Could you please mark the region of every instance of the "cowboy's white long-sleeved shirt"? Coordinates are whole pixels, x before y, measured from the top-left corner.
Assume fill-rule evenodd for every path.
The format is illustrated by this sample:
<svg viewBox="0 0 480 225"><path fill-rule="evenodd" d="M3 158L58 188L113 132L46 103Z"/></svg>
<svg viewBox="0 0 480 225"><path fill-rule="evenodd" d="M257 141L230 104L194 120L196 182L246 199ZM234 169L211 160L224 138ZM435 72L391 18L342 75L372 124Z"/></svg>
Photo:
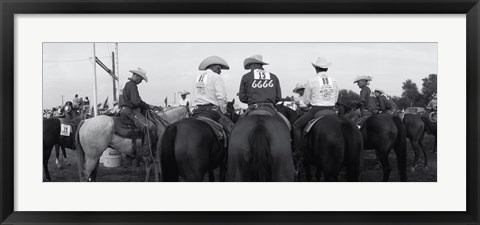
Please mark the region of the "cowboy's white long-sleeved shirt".
<svg viewBox="0 0 480 225"><path fill-rule="evenodd" d="M312 106L334 106L338 99L339 90L336 81L327 75L326 72L319 72L311 79L306 84L304 96L305 96L304 101L308 106L309 102Z"/></svg>
<svg viewBox="0 0 480 225"><path fill-rule="evenodd" d="M182 106L186 106L188 102L189 104L190 102L190 101L187 97L184 101L184 99L180 99L179 101L179 105Z"/></svg>
<svg viewBox="0 0 480 225"><path fill-rule="evenodd" d="M299 95L295 96L294 95L294 99L295 103L299 106L297 107L304 108L308 108L307 104L305 104L304 97L305 99L305 95L301 96Z"/></svg>
<svg viewBox="0 0 480 225"><path fill-rule="evenodd" d="M227 97L225 85L223 78L218 74L209 69L201 73L197 78L195 83L196 87L196 98L194 101L195 105L199 105L212 104L220 107L221 111L225 113L226 106L227 102Z"/></svg>

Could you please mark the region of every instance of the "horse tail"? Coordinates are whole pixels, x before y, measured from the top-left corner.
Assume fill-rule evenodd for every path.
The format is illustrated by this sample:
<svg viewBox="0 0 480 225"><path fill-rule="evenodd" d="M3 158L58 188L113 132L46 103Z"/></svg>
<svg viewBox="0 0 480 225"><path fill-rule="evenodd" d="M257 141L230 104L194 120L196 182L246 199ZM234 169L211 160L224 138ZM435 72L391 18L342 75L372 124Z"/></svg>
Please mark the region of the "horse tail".
<svg viewBox="0 0 480 225"><path fill-rule="evenodd" d="M435 130L433 125L431 121L426 117L425 116L421 116L421 118L425 125L425 131L428 131L426 132L436 136L436 130Z"/></svg>
<svg viewBox="0 0 480 225"><path fill-rule="evenodd" d="M80 140L80 135L79 135L81 128L85 121L81 121L78 126L77 130L75 133L75 144L77 155L77 162L79 177L80 181L84 180L83 179L83 173L85 161L85 154L82 146Z"/></svg>
<svg viewBox="0 0 480 225"><path fill-rule="evenodd" d="M256 182L261 181L272 181L272 157L270 147L270 143L271 141L266 127L265 126L264 121L260 120L250 133L248 140L250 148L249 171L250 176L252 180L250 180Z"/></svg>
<svg viewBox="0 0 480 225"><path fill-rule="evenodd" d="M394 116L393 119L397 127L398 133L397 139L396 140L395 147L398 163L398 167L400 172L400 176L402 181L406 181L407 156L406 143L406 130L404 125L402 121L398 116Z"/></svg>
<svg viewBox="0 0 480 225"><path fill-rule="evenodd" d="M175 144L177 129L177 124L172 125L168 126L163 135L161 146L161 154L160 154L162 174L162 181L167 181L171 182L174 181L178 181L178 172L176 160L175 155Z"/></svg>
<svg viewBox="0 0 480 225"><path fill-rule="evenodd" d="M360 181L360 166L361 152L363 148L363 140L360 132L356 128L354 124L350 121L344 117L344 121L341 127L343 135L345 142L345 157L344 162L346 171L347 181Z"/></svg>

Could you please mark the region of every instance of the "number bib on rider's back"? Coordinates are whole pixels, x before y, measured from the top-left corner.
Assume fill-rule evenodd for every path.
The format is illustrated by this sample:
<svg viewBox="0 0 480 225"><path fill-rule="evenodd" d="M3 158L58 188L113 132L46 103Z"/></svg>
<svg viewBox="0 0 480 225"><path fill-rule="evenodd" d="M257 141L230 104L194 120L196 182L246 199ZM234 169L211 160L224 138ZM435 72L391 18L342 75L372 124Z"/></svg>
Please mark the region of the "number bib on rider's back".
<svg viewBox="0 0 480 225"><path fill-rule="evenodd" d="M207 83L208 78L207 73L202 73L201 75L197 77L196 84L197 93L202 94L204 94Z"/></svg>
<svg viewBox="0 0 480 225"><path fill-rule="evenodd" d="M274 85L273 81L270 76L270 74L269 72L264 70L263 70L258 69L254 70L254 80L251 86L253 87L251 88L270 88L274 87Z"/></svg>

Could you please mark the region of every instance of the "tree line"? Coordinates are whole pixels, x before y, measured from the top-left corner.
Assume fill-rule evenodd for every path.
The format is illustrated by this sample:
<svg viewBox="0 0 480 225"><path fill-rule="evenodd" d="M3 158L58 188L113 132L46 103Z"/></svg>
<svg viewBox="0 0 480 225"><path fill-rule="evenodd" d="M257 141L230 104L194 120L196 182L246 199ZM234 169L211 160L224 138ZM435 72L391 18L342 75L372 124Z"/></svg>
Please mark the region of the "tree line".
<svg viewBox="0 0 480 225"><path fill-rule="evenodd" d="M422 87L420 91L416 83L409 79L402 83L402 87L403 91L401 96L393 96L386 93L396 104L399 109L405 109L409 107L425 107L431 100L434 94L437 93L437 74L429 74L428 76L422 79ZM353 102L358 102L360 97L358 93L351 90L341 89L339 93L339 102L350 106Z"/></svg>

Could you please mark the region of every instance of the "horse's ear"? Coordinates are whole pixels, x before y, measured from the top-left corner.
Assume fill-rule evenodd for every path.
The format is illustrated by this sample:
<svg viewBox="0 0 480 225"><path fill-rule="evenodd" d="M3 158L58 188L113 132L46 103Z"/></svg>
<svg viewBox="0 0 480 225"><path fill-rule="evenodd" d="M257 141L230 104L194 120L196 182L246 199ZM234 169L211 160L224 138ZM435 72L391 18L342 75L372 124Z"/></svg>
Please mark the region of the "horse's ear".
<svg viewBox="0 0 480 225"><path fill-rule="evenodd" d="M236 103L235 102L235 99L232 99L232 104Z"/></svg>

